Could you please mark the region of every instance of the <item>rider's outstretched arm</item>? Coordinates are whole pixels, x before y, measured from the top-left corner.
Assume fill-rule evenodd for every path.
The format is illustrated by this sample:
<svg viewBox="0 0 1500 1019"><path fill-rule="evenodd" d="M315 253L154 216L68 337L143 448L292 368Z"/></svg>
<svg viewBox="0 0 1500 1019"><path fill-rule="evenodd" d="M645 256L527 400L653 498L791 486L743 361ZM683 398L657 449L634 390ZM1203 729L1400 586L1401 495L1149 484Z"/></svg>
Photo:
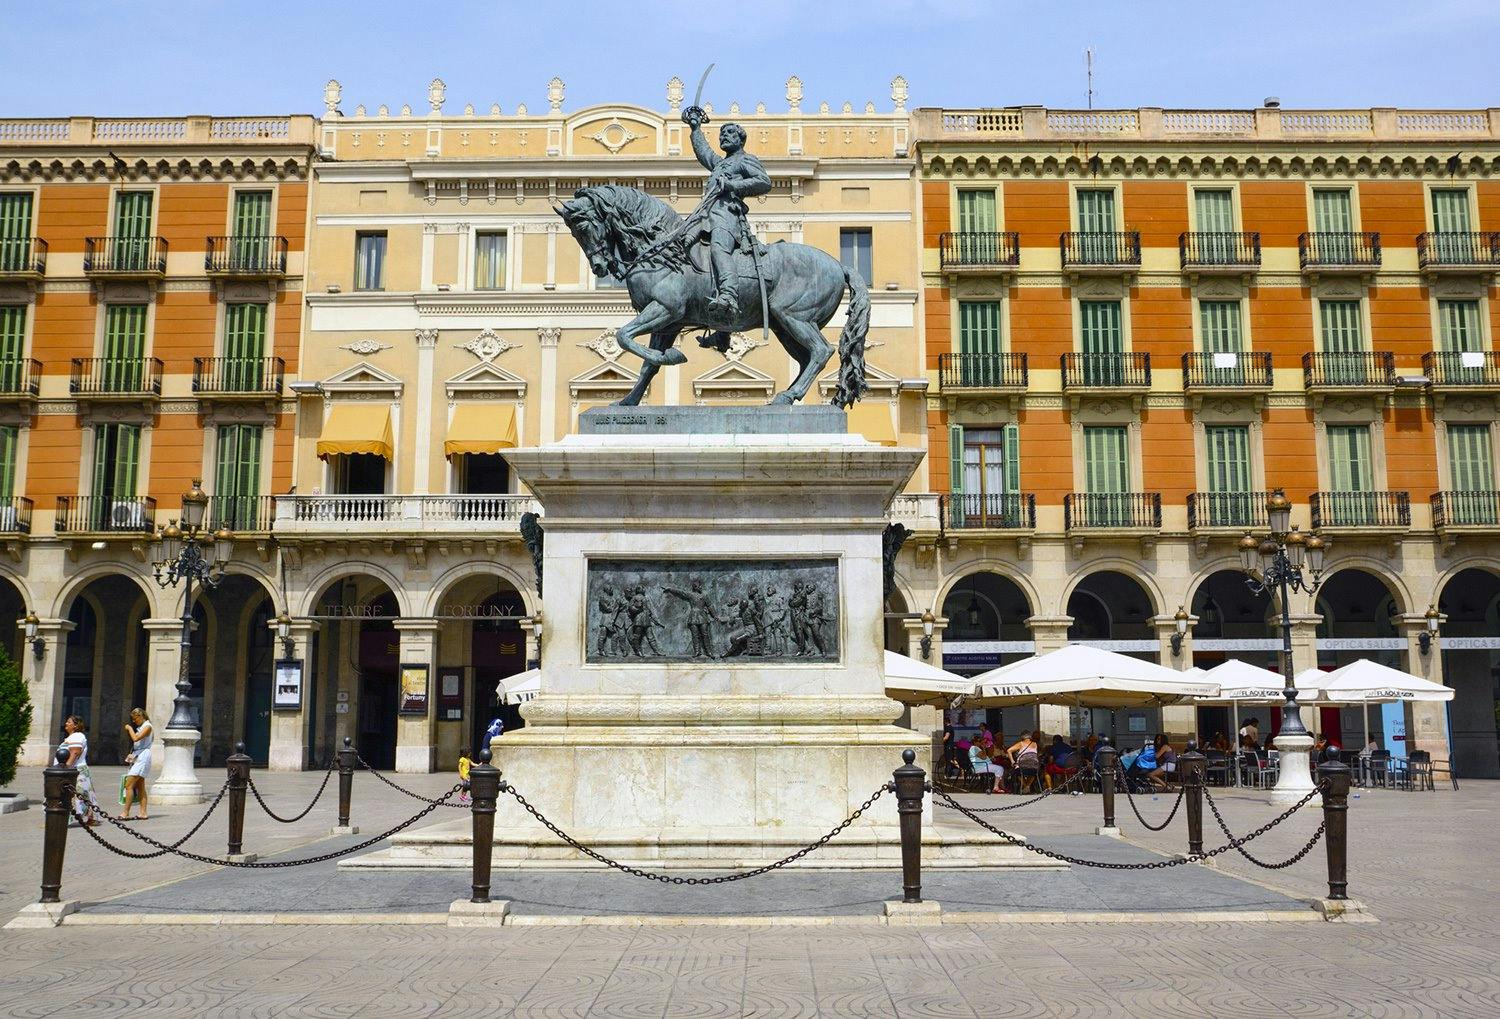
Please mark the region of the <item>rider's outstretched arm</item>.
<svg viewBox="0 0 1500 1019"><path fill-rule="evenodd" d="M714 150L706 138L700 124L692 126L691 135L691 142L694 153L699 162L708 170L712 171L721 158Z"/></svg>

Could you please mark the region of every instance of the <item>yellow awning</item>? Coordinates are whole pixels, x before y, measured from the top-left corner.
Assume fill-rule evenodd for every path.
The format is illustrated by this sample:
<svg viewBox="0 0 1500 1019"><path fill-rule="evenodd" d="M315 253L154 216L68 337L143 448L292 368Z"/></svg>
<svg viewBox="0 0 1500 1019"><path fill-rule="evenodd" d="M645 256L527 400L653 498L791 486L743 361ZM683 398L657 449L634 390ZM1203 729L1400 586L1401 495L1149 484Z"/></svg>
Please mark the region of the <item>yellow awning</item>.
<svg viewBox="0 0 1500 1019"><path fill-rule="evenodd" d="M491 454L517 446L516 416L514 406L485 402L459 403L453 415L444 444L445 456L449 458L458 454Z"/></svg>
<svg viewBox="0 0 1500 1019"><path fill-rule="evenodd" d="M382 403L353 403L337 402L333 408L316 446L318 456L325 460L329 455L375 454L387 459L393 459L393 434L389 405Z"/></svg>
<svg viewBox="0 0 1500 1019"><path fill-rule="evenodd" d="M891 419L891 408L889 404L878 402L858 402L848 410L848 421L850 430L863 436L870 441L885 446L897 446L897 439Z"/></svg>

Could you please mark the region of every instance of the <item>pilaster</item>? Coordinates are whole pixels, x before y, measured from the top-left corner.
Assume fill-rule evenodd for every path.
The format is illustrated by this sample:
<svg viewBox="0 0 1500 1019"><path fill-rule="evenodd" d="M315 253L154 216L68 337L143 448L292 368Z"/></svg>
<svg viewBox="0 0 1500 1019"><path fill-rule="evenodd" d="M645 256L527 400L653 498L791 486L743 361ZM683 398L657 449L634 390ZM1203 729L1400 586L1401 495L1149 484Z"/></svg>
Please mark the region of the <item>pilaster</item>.
<svg viewBox="0 0 1500 1019"><path fill-rule="evenodd" d="M320 627L319 622L308 620L293 621L290 630L290 636L293 642L291 657L303 662L304 673L301 705L295 710L274 708L273 700L270 741L267 766L271 771L300 771L307 767L310 755L308 700L315 678L311 650L312 637ZM274 634L276 623L272 620L268 625ZM287 657L278 649L277 658Z"/></svg>
<svg viewBox="0 0 1500 1019"><path fill-rule="evenodd" d="M400 639L399 666L425 664L428 668L429 687L426 711L421 714L399 714L397 719L396 768L397 773L430 773L435 768L436 736L433 710L434 700L432 685L435 681L436 655L440 625L438 620L430 618L404 619L393 622Z"/></svg>
<svg viewBox="0 0 1500 1019"><path fill-rule="evenodd" d="M1073 622L1072 616L1045 617L1041 616L1031 616L1024 621L1033 636L1034 654L1040 655L1065 647L1068 643L1068 634ZM1071 713L1068 707L1060 705L1038 705L1038 728L1047 733L1071 733Z"/></svg>
<svg viewBox="0 0 1500 1019"><path fill-rule="evenodd" d="M42 658L35 657L29 646L24 645L24 658L21 665L28 684L32 713L30 730L20 752L19 763L26 766L46 766L53 763L52 755L61 738L67 635L76 625L67 619L44 619L39 621L38 636L45 642Z"/></svg>
<svg viewBox="0 0 1500 1019"><path fill-rule="evenodd" d="M173 713L176 688L180 673L182 619L174 617L147 618L141 623L149 636L146 708L156 732L163 734ZM165 764L165 754L153 754L152 770L155 776L159 776Z"/></svg>
<svg viewBox="0 0 1500 1019"><path fill-rule="evenodd" d="M930 742L931 750L929 758L924 764L930 775L941 766L942 744L942 735L944 727L944 709L933 706L921 705L911 707L909 713L911 729ZM921 643L924 636L923 623L920 618L903 620L908 642L906 656L916 660L930 663L941 661L941 640L948 621L947 617L936 617L933 622L933 632L928 657L924 659L921 648Z"/></svg>
<svg viewBox="0 0 1500 1019"><path fill-rule="evenodd" d="M1429 753L1435 765L1446 769L1450 758L1447 701L1413 701L1406 705L1407 750L1423 750ZM1444 684L1440 634L1432 638L1428 651L1424 654L1420 645L1421 634L1426 632L1426 620L1423 614L1410 614L1400 617L1399 626L1408 643L1406 671L1434 683ZM1440 623L1446 620L1445 616L1440 618Z"/></svg>
<svg viewBox="0 0 1500 1019"><path fill-rule="evenodd" d="M434 358L438 337L438 329L417 329L414 334L418 350L415 419L415 441L412 488L413 494L424 495L430 493L430 479L432 434Z"/></svg>
<svg viewBox="0 0 1500 1019"><path fill-rule="evenodd" d="M1171 644L1176 631L1176 615L1163 615L1154 616L1151 623L1155 629L1159 644L1159 662L1169 668L1184 672L1193 668L1192 632L1198 618L1189 616L1187 632L1183 636L1178 653L1174 655ZM1185 735L1197 739L1197 709L1195 704L1164 705L1161 709L1161 730L1170 735Z"/></svg>

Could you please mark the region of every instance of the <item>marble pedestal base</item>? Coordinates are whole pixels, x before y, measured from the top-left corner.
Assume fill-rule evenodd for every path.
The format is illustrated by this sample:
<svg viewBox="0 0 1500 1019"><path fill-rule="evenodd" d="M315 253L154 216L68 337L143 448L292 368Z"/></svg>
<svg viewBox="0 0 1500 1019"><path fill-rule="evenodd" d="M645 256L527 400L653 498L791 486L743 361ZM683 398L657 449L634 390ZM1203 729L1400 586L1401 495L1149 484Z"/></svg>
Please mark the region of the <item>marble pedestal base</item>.
<svg viewBox="0 0 1500 1019"><path fill-rule="evenodd" d="M1278 778L1269 798L1272 804L1291 804L1301 799L1315 788L1310 769L1310 751L1314 741L1311 736L1279 735L1272 740L1279 753L1279 765Z"/></svg>
<svg viewBox="0 0 1500 1019"><path fill-rule="evenodd" d="M161 731L161 740L164 745L164 762L161 774L148 788L149 799L153 805L189 805L202 803L205 799L202 785L195 773L193 756L201 735L200 731L168 728Z"/></svg>

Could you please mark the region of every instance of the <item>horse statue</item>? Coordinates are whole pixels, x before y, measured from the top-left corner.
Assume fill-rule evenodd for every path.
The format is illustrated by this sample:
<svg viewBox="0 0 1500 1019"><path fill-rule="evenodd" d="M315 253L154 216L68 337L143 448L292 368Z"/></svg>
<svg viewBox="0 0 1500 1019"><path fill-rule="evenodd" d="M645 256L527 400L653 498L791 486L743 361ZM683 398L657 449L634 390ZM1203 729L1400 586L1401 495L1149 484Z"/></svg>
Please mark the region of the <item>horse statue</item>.
<svg viewBox="0 0 1500 1019"><path fill-rule="evenodd" d="M682 329L705 329L699 344L724 351L731 332L768 326L801 370L790 386L772 398L771 405L789 405L803 399L834 352L820 331L832 320L847 289L849 309L838 346L840 366L833 404L848 409L866 390L864 352L870 317L869 292L861 276L818 248L784 241L762 247L746 228L744 250L736 251L732 307L717 299L699 211L685 218L664 202L634 187L599 185L581 188L557 210L587 256L594 275L623 280L638 315L617 330L617 342L644 361L635 386L615 405L638 406L661 366L686 362L686 355L674 346ZM635 339L650 333L649 348Z"/></svg>

